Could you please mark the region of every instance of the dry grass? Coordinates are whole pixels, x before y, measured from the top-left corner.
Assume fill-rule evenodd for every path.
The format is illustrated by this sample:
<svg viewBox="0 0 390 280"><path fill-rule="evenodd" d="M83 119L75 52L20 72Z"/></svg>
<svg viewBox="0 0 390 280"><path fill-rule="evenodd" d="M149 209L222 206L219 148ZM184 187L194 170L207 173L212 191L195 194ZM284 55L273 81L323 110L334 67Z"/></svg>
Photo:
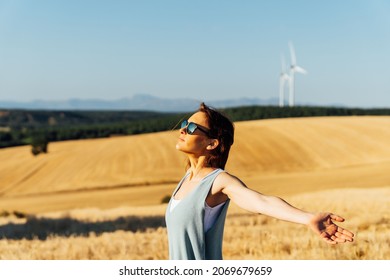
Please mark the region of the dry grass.
<svg viewBox="0 0 390 280"><path fill-rule="evenodd" d="M356 242L334 246L326 244L313 233L303 226L280 221L260 215L248 213L232 205L227 218L224 240L224 259L326 259L371 260L390 259L390 188L360 189L331 190L321 192L304 194L288 197L290 202L305 209L331 210L336 213L342 213L346 220L344 226L356 233ZM17 219L10 217L3 219L0 231L4 233L4 226L11 228L10 238L0 239L1 259L144 259L168 259L166 229L162 224L165 205L161 206L125 208L107 210L91 209L84 209L40 215L33 218ZM12 221L13 227L9 226Z"/></svg>
<svg viewBox="0 0 390 280"><path fill-rule="evenodd" d="M226 258L231 259L354 259L390 259L390 188L381 188L379 189L354 189L334 190L303 194L288 197L288 201L306 210L331 211L341 215L347 220L341 225L351 230L356 234L355 242L335 246L326 244L305 227L276 220L271 218L244 213L238 209L232 211L237 213L232 215L227 223L224 247Z"/></svg>
<svg viewBox="0 0 390 280"><path fill-rule="evenodd" d="M164 227L164 217L165 205L160 204L161 199L171 192L182 175L184 158L174 148L177 132L160 133L117 138L53 143L49 147L49 154L34 158L27 147L0 149L0 259L164 259L168 258L166 231ZM338 118L314 118L256 121L236 124L236 138L227 169L242 179L251 187L261 192L281 196L299 207L314 211L331 211L346 217L345 227L355 232L357 237L354 243L337 246L327 245L302 226L279 221L259 215L249 214L232 205L228 214L224 239L224 259L390 259L390 171L390 117L342 117Z"/></svg>

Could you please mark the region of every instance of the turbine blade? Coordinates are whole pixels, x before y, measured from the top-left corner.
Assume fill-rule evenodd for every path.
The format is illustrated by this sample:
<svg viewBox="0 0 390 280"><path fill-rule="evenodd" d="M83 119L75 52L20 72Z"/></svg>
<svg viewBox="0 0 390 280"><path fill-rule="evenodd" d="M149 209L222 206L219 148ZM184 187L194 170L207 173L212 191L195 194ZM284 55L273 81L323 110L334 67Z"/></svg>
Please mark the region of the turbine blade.
<svg viewBox="0 0 390 280"><path fill-rule="evenodd" d="M296 66L295 67L295 71L299 73L306 74L308 73L307 70L303 69L302 67Z"/></svg>
<svg viewBox="0 0 390 280"><path fill-rule="evenodd" d="M290 54L291 56L291 64L294 65L296 64L296 59L294 47L291 41L289 43Z"/></svg>
<svg viewBox="0 0 390 280"><path fill-rule="evenodd" d="M286 70L286 68L284 56L283 54L280 55L281 59L281 67L283 74Z"/></svg>

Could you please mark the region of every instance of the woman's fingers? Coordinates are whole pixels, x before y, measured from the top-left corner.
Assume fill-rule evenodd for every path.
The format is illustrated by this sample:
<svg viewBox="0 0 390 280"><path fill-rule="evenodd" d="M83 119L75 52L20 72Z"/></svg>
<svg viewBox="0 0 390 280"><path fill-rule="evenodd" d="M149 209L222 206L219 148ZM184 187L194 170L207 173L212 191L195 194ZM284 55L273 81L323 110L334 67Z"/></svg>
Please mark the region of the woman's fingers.
<svg viewBox="0 0 390 280"><path fill-rule="evenodd" d="M338 215L334 214L330 214L330 218L333 220L337 221L338 222L343 222L345 219L342 217Z"/></svg>

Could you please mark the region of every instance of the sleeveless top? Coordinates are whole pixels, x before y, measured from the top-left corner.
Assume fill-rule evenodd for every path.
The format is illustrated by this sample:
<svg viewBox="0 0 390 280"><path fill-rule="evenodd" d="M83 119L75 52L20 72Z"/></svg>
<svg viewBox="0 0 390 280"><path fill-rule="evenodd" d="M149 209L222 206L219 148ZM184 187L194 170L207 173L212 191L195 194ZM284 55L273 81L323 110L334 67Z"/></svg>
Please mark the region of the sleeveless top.
<svg viewBox="0 0 390 280"><path fill-rule="evenodd" d="M197 186L183 198L179 204L171 212L170 209L173 198L181 186L188 174L183 177L174 191L166 211L166 222L168 235L169 251L169 257L173 260L193 260L222 259L222 245L225 220L229 204L229 200L226 201L222 208L220 213L212 227L205 233L204 228L205 201L213 183L218 174L225 171L221 169L216 169L203 178Z"/></svg>
<svg viewBox="0 0 390 280"><path fill-rule="evenodd" d="M223 202L213 207L210 207L205 201L205 206L204 225L204 232L206 232L213 226L219 215L221 211L223 206L226 202ZM175 207L182 201L172 198L171 204L169 210L171 213Z"/></svg>

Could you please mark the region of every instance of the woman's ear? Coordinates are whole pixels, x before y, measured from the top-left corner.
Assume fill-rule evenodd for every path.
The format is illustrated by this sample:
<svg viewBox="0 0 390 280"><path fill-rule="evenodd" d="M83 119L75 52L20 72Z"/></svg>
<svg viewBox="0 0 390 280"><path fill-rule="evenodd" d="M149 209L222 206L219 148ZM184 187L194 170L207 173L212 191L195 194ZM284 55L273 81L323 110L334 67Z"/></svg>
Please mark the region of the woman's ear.
<svg viewBox="0 0 390 280"><path fill-rule="evenodd" d="M219 140L217 139L210 139L210 143L209 144L206 148L208 150L212 150L216 148L219 144Z"/></svg>

